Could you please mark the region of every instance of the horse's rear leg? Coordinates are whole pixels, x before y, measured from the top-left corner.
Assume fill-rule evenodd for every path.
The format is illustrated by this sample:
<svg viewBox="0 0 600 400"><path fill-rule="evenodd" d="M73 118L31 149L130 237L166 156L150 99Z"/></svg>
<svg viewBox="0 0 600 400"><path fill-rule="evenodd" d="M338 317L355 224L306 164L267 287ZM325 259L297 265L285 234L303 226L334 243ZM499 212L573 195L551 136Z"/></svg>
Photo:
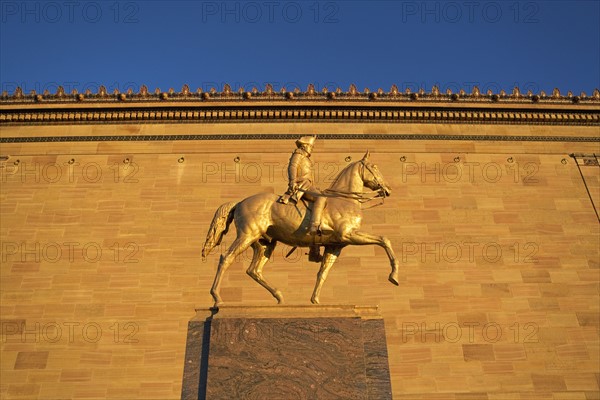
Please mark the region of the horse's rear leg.
<svg viewBox="0 0 600 400"><path fill-rule="evenodd" d="M251 243L254 250L253 259L246 273L262 286L268 290L277 300L280 305L283 301L283 296L281 292L271 285L268 281L263 278L262 269L271 256L277 242L267 243L257 242Z"/></svg>
<svg viewBox="0 0 600 400"><path fill-rule="evenodd" d="M221 255L216 275L210 292L215 302L215 306L219 306L222 302L220 295L220 287L223 275L227 269L239 254L246 250L257 239L245 236L237 237L224 255Z"/></svg>
<svg viewBox="0 0 600 400"><path fill-rule="evenodd" d="M344 246L325 246L323 258L320 269L318 273L316 284L310 301L314 304L319 304L319 298L321 289L328 275L329 271L337 259L341 252Z"/></svg>

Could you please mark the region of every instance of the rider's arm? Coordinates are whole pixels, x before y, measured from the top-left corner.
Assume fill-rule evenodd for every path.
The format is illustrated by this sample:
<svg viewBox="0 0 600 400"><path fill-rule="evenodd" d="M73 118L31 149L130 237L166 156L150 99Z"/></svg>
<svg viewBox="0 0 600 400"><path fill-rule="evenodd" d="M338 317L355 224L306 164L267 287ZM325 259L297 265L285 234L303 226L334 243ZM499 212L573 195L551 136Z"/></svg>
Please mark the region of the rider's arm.
<svg viewBox="0 0 600 400"><path fill-rule="evenodd" d="M298 172L301 161L301 155L295 152L290 159L288 170L288 177L290 189L296 190L298 183L297 178L298 180Z"/></svg>

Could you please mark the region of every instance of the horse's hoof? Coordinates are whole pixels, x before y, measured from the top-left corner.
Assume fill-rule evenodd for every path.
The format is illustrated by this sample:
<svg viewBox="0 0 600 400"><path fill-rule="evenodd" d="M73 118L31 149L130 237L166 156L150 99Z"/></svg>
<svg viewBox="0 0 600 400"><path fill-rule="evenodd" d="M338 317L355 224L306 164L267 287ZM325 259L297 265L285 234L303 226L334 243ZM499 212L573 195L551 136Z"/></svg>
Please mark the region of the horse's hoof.
<svg viewBox="0 0 600 400"><path fill-rule="evenodd" d="M219 307L224 305L224 302L222 300L218 300L214 302L213 308L219 308Z"/></svg>
<svg viewBox="0 0 600 400"><path fill-rule="evenodd" d="M398 275L396 272L392 272L391 274L390 272L389 278L388 278L391 283L397 286L399 286Z"/></svg>
<svg viewBox="0 0 600 400"><path fill-rule="evenodd" d="M311 299L311 303L314 304L319 304L319 299L315 297L314 297L312 298Z"/></svg>
<svg viewBox="0 0 600 400"><path fill-rule="evenodd" d="M277 291L276 292L274 295L278 303L278 304L282 304L284 301L282 293L283 292Z"/></svg>

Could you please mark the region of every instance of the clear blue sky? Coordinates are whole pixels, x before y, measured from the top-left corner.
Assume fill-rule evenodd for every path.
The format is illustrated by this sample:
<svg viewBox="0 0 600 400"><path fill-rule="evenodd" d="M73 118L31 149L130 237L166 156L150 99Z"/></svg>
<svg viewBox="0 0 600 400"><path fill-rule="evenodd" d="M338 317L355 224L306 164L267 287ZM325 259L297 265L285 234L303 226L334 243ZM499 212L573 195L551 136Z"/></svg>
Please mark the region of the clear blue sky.
<svg viewBox="0 0 600 400"><path fill-rule="evenodd" d="M48 89L54 93L58 85L81 91L103 84L110 90L133 88L136 92L143 83L152 91L158 87L165 91L172 87L178 92L186 82L191 89L216 87L220 91L224 83L230 83L233 88L258 86L261 91L268 81L278 90L283 86L305 90L308 83L346 90L352 82L360 89L388 89L395 83L400 89L424 87L428 92L434 84L455 91L462 87L469 92L476 83L483 90L511 90L516 84L523 90L550 92L556 86L564 93L568 90L590 93L600 86L600 1L350 1L116 1L112 0L10 1L1 0L0 73L2 89L12 93L17 85L27 91Z"/></svg>

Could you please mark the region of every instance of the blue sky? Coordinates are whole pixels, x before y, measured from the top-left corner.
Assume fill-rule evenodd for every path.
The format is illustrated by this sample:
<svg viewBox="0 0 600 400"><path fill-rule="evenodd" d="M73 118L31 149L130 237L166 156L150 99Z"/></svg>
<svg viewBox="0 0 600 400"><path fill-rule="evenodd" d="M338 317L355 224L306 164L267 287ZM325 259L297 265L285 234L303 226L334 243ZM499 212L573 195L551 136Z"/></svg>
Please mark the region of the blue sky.
<svg viewBox="0 0 600 400"><path fill-rule="evenodd" d="M463 88L470 92L475 84L482 90L509 91L517 84L522 91L549 92L556 86L565 94L567 90L590 93L600 86L600 1L287 1L80 1L2 1L0 5L0 73L2 89L12 93L17 85L26 91L47 89L54 93L60 84L68 91L90 89L95 92L101 83L111 90L139 89L142 84L165 91L172 87L178 92L185 82L194 90L199 87L205 90L228 83L235 89L241 86L248 90L255 86L262 90L268 81L277 89L299 87L304 91L309 83L322 87L347 89L352 82L361 90L382 88L387 92L394 83L402 90L422 87L429 91L436 83L442 90Z"/></svg>

